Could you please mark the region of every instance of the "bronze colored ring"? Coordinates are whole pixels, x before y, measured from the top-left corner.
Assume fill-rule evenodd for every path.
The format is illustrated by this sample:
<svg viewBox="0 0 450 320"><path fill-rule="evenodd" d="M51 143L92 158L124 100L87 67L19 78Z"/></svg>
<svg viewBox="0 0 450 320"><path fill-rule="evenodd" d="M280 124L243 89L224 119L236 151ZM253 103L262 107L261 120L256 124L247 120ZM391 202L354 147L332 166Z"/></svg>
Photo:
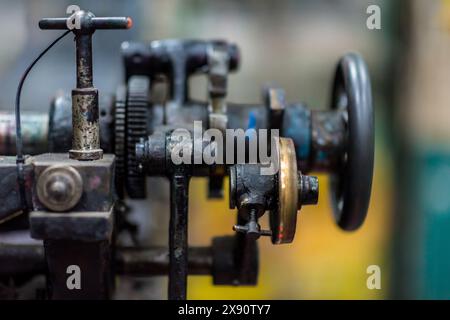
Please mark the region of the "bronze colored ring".
<svg viewBox="0 0 450 320"><path fill-rule="evenodd" d="M270 224L272 232L272 243L275 244L291 243L295 236L297 217L298 193L298 179L296 155L293 141L289 138L279 138L278 152L279 156L278 205L277 209L272 210L270 217Z"/></svg>

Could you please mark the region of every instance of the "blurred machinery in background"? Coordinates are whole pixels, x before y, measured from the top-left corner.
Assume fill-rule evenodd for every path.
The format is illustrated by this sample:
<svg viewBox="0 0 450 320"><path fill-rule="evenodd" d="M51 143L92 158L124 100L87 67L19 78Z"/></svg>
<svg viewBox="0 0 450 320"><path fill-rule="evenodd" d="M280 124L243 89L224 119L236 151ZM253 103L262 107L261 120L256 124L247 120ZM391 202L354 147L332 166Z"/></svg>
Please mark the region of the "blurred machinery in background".
<svg viewBox="0 0 450 320"><path fill-rule="evenodd" d="M39 297L53 299L106 299L112 297L115 277L123 275L136 276L169 275L168 299L186 299L188 273L211 275L216 285L256 285L258 273L258 238L269 236L273 244L290 243L294 239L298 212L302 206L317 204L319 188L317 178L306 174L316 171L330 174L335 221L343 230L356 230L364 221L369 203L373 168L374 138L372 101L369 75L361 56L349 53L339 61L335 74L330 110L312 111L301 103L287 103L282 89L275 87L264 88L262 103L252 104L231 103L227 101L227 76L239 68L241 58L237 45L221 40L166 40L143 43L124 42L121 48L125 70L125 82L114 95L99 94L93 85L91 40L95 29L130 28L130 18L97 18L91 12L77 11L80 27L74 29L77 61L77 86L70 95L58 94L52 103L49 114L21 114L25 149L29 154L20 166L16 160L15 117L11 114L0 114L0 161L0 233L27 228L34 239L43 240L43 245L0 245L0 275L2 296L14 298L16 289L36 274L46 274L47 284ZM223 197L224 177L229 175L230 208L237 208L235 234L213 238L210 247L188 247L188 206L190 177L208 178L208 197L215 198ZM170 180L169 247L122 246L117 235L128 232L132 239L137 227L127 220L127 199L143 199L153 190L146 190L146 176L164 176ZM255 133L262 129L274 129L264 136L247 134L240 148L226 149L227 163L212 163L195 157L196 148L218 152L217 142L202 135L208 128L228 138L227 128ZM206 101L194 101L189 96L189 76L202 73L208 77L208 96ZM268 163L259 157L249 160L260 149L266 149L280 166L274 173L261 175ZM40 29L67 29L67 18L41 19ZM177 164L172 161L172 154L180 152L191 160ZM270 220L270 230L262 230L258 222L265 214ZM81 283L70 283L72 273L79 272ZM196 135L194 123L201 123L201 135ZM223 144L239 145L238 136ZM240 150L247 155L244 162L238 160ZM156 95L156 89L166 93Z"/></svg>

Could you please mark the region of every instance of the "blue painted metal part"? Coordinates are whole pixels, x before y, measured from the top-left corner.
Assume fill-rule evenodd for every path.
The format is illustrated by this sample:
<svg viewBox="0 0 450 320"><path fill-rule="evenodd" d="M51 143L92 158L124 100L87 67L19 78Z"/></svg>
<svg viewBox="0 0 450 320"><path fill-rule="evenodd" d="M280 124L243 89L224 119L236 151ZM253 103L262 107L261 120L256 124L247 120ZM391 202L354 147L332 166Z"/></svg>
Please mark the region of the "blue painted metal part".
<svg viewBox="0 0 450 320"><path fill-rule="evenodd" d="M298 162L302 166L298 169L306 171L304 166L308 165L311 153L311 111L305 106L301 104L293 104L288 106L285 110L281 135L292 139L294 143Z"/></svg>

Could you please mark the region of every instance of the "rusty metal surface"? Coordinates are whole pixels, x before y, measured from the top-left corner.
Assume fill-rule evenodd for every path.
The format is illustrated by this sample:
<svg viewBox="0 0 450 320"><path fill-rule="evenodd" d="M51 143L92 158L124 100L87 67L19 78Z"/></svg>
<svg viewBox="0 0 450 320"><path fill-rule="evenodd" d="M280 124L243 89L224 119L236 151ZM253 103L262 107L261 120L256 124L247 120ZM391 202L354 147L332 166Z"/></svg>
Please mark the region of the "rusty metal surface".
<svg viewBox="0 0 450 320"><path fill-rule="evenodd" d="M57 93L50 106L49 115L48 148L37 153L29 153L34 154L48 152L62 153L70 151L72 140L72 99L70 94L61 93ZM104 151L106 153L112 153L114 145L112 139L114 135L114 131L113 127L114 123L113 106L113 99L112 95L106 94L101 94L99 97L99 105L100 113L99 117L100 131L100 146Z"/></svg>
<svg viewBox="0 0 450 320"><path fill-rule="evenodd" d="M72 125L73 129L72 148L69 152L71 158L79 160L95 160L99 159L103 156L103 152L100 148L100 133L99 118L98 97L98 93L97 89L91 88L86 88L82 89L76 89L72 91Z"/></svg>

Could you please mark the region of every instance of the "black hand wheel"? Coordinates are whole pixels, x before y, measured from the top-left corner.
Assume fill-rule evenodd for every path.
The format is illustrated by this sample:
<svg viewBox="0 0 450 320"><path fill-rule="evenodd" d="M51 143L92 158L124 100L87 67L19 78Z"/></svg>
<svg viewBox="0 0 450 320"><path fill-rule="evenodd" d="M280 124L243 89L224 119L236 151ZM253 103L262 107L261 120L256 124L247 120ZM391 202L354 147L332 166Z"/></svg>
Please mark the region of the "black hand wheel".
<svg viewBox="0 0 450 320"><path fill-rule="evenodd" d="M346 148L339 169L331 178L331 193L335 219L340 228L347 231L357 230L362 224L366 217L370 199L374 161L374 121L370 80L365 61L357 54L351 53L344 56L339 62L336 70L333 87L331 108L337 111L342 112L346 122L347 132Z"/></svg>

